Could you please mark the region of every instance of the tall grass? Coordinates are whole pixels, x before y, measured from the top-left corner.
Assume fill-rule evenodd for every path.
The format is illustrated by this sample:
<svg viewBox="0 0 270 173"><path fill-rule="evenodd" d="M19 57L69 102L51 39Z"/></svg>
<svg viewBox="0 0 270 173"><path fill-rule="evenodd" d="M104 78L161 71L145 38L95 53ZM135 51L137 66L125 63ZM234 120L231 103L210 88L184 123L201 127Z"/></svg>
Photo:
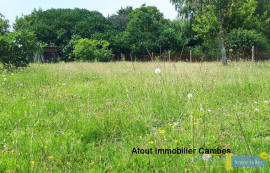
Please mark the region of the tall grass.
<svg viewBox="0 0 270 173"><path fill-rule="evenodd" d="M226 168L208 167L204 168L196 166L195 156L186 154L180 155L132 154L133 148L174 148L178 147L193 148L229 148L236 156L250 156L247 144L255 157L263 152L270 153L270 62L255 63L233 62L227 66L223 66L218 63L137 63L119 62L117 63L65 63L41 65L32 63L29 69L12 72L0 72L0 172L183 172L187 171L194 172L224 172ZM234 172L255 172L255 168L234 168ZM270 169L268 160L265 168L259 168L259 172L266 172ZM161 68L161 73L155 74L155 68ZM243 129L239 127L238 116ZM193 94L189 99L188 94ZM243 135L243 130L245 135L246 142Z"/></svg>

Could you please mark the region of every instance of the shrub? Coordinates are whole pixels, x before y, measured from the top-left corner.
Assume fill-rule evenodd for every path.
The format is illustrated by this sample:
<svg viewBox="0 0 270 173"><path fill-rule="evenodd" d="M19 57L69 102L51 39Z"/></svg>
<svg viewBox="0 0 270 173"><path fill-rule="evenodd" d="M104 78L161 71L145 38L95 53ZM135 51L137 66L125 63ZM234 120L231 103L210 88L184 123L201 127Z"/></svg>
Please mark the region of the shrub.
<svg viewBox="0 0 270 173"><path fill-rule="evenodd" d="M100 40L102 41L95 40L91 40L84 38L86 39L79 39L76 43L74 47L74 51L73 52L75 56L76 60L89 61L101 61L103 62L112 60L114 55L113 55L111 50L108 49L109 43L106 41Z"/></svg>
<svg viewBox="0 0 270 173"><path fill-rule="evenodd" d="M255 32L257 31L251 30L238 29L234 29L229 33L227 35L227 49L239 50L250 49L251 49L252 46L263 48L267 48L267 39L260 33Z"/></svg>
<svg viewBox="0 0 270 173"><path fill-rule="evenodd" d="M24 30L16 32L12 32L6 35L0 37L0 62L4 64L4 68L9 69L13 67L25 67L32 61L33 61L35 53L38 51L38 47L35 35L31 32Z"/></svg>

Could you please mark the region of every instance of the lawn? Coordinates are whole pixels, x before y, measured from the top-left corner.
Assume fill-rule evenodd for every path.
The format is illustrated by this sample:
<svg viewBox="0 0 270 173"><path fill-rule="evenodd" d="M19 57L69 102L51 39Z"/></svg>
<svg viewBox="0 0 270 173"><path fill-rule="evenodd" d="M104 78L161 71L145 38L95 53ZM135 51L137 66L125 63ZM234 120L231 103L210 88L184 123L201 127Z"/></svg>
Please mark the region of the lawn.
<svg viewBox="0 0 270 173"><path fill-rule="evenodd" d="M207 172L222 172L226 171L224 164L219 167L201 167L198 152L199 148L210 149L228 149L236 156L258 156L263 152L270 153L270 62L230 62L228 66L224 66L219 63L170 63L160 62L144 63L119 62L115 63L80 63L32 64L27 69L10 72L0 71L0 172ZM195 154L134 154L133 149L172 149L179 148L196 149ZM234 172L269 172L269 157L264 168L234 168ZM156 68L160 69L162 73L155 73ZM209 165L209 159L202 162Z"/></svg>

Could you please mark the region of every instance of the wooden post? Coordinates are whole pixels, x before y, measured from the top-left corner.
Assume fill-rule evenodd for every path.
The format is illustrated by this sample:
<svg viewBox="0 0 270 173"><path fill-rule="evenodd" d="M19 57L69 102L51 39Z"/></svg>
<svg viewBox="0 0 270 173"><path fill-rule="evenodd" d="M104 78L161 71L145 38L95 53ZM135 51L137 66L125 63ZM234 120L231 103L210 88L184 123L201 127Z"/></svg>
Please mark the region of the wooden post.
<svg viewBox="0 0 270 173"><path fill-rule="evenodd" d="M154 61L154 53L152 51L152 61Z"/></svg>
<svg viewBox="0 0 270 173"><path fill-rule="evenodd" d="M254 61L255 57L255 48L256 47L252 46L252 61Z"/></svg>
<svg viewBox="0 0 270 173"><path fill-rule="evenodd" d="M169 50L169 62L171 62L171 52Z"/></svg>
<svg viewBox="0 0 270 173"><path fill-rule="evenodd" d="M190 50L190 62L192 62L192 50Z"/></svg>

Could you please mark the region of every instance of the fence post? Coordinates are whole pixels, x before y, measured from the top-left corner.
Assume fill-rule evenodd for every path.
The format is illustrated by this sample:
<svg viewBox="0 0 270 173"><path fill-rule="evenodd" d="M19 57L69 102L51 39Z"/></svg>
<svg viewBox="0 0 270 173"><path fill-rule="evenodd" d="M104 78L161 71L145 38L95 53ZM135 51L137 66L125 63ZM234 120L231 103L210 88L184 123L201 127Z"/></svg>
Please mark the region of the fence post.
<svg viewBox="0 0 270 173"><path fill-rule="evenodd" d="M192 50L190 50L190 62L192 62Z"/></svg>
<svg viewBox="0 0 270 173"><path fill-rule="evenodd" d="M154 55L152 51L152 61L154 61Z"/></svg>
<svg viewBox="0 0 270 173"><path fill-rule="evenodd" d="M252 61L254 61L255 57L255 49L253 45L252 47Z"/></svg>
<svg viewBox="0 0 270 173"><path fill-rule="evenodd" d="M171 52L169 50L169 62L171 62Z"/></svg>

